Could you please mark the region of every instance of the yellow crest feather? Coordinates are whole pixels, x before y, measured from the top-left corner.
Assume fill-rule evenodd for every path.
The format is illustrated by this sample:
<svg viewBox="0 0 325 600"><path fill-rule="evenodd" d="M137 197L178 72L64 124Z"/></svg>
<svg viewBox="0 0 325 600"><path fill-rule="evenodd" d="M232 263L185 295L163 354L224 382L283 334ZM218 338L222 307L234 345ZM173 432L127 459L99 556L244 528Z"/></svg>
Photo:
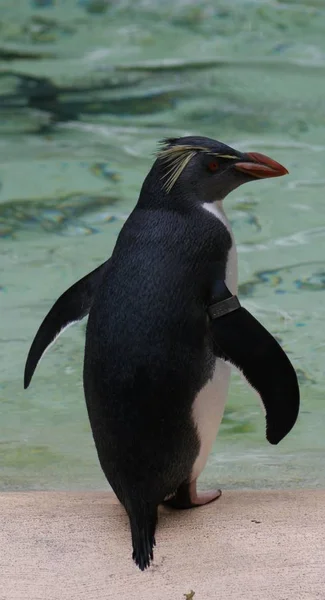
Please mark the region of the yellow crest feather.
<svg viewBox="0 0 325 600"><path fill-rule="evenodd" d="M230 159L237 159L237 156L220 154L211 152L208 148L204 147L176 144L164 148L158 152L157 156L165 162L167 167L165 175L163 175L163 179L167 179L164 183L165 189L169 192L185 168L193 157L201 151L216 157Z"/></svg>

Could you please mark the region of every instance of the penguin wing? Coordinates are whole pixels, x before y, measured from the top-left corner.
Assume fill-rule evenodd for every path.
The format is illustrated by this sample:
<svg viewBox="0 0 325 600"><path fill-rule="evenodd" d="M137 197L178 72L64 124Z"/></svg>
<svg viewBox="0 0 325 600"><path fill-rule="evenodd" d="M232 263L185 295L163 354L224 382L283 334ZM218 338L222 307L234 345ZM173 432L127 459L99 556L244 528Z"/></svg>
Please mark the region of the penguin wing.
<svg viewBox="0 0 325 600"><path fill-rule="evenodd" d="M258 392L266 411L266 438L272 444L277 444L287 435L294 425L298 416L300 401L299 387L296 373L287 355L275 339L245 308L240 305L236 296L233 297L223 281L218 281L213 292L213 304L208 307L208 312L211 319L210 324L213 339L215 355L229 361L241 371L250 385Z"/></svg>
<svg viewBox="0 0 325 600"><path fill-rule="evenodd" d="M110 259L81 279L73 285L60 296L44 319L38 330L30 348L25 365L24 378L24 390L28 387L38 363L49 346L53 344L59 335L67 328L74 323L84 318L89 312L93 302L95 294L104 272L108 265Z"/></svg>

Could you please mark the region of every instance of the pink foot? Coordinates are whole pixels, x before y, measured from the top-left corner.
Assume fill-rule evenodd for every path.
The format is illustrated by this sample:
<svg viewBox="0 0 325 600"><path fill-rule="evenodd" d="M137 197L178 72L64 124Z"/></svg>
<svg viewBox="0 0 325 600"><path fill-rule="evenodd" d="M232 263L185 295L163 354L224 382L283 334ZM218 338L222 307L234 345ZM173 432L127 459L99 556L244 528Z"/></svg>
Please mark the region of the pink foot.
<svg viewBox="0 0 325 600"><path fill-rule="evenodd" d="M207 504L216 500L222 495L221 489L215 490L211 490L207 491L197 492L196 487L196 481L190 484L190 495L193 506L199 506Z"/></svg>
<svg viewBox="0 0 325 600"><path fill-rule="evenodd" d="M213 501L218 499L221 495L221 490L212 490L198 493L196 487L196 480L189 483L182 483L174 495L163 503L174 508L183 509L187 509L201 506L209 503Z"/></svg>

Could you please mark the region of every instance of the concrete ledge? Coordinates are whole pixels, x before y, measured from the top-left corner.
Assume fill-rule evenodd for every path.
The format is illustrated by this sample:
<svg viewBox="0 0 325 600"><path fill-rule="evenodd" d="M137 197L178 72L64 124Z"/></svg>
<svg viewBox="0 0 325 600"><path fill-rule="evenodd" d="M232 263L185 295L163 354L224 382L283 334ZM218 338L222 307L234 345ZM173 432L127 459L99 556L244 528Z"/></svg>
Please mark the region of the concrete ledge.
<svg viewBox="0 0 325 600"><path fill-rule="evenodd" d="M0 600L184 600L187 593L190 600L325 600L325 491L298 491L226 492L220 500L209 506L194 510L179 512L161 508L154 565L144 574L137 570L131 559L131 547L127 519L123 510L110 493L70 493L58 492L6 493L0 494Z"/></svg>

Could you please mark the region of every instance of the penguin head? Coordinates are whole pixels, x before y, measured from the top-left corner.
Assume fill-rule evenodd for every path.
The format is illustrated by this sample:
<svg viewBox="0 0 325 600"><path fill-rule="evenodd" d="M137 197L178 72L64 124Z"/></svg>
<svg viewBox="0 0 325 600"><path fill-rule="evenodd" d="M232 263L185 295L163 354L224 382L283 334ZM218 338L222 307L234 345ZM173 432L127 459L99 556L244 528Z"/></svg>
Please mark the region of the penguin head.
<svg viewBox="0 0 325 600"><path fill-rule="evenodd" d="M242 153L218 141L204 137L183 137L163 140L154 169L155 177L159 176L162 187L167 194L179 198L194 198L204 203L210 203L224 199L228 194L242 184L258 179L282 176L288 173L287 169L267 156L259 153Z"/></svg>

